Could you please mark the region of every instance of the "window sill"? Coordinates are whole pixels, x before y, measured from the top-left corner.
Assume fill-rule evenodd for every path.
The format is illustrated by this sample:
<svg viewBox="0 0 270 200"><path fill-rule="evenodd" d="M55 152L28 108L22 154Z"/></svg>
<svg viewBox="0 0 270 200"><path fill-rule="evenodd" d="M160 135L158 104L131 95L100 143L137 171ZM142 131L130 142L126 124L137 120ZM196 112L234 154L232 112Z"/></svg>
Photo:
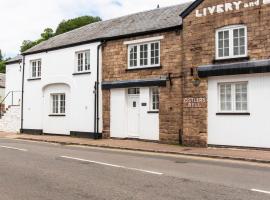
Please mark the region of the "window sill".
<svg viewBox="0 0 270 200"><path fill-rule="evenodd" d="M213 64L217 64L221 63L230 62L247 61L251 59L250 58L249 56L245 56L241 57L237 57L223 58L218 59L218 58L213 60Z"/></svg>
<svg viewBox="0 0 270 200"><path fill-rule="evenodd" d="M232 116L236 115L241 116L248 116L252 115L248 112L231 112L229 113L216 113L217 116Z"/></svg>
<svg viewBox="0 0 270 200"><path fill-rule="evenodd" d="M41 80L41 78L28 78L30 79L26 79L29 81Z"/></svg>
<svg viewBox="0 0 270 200"><path fill-rule="evenodd" d="M158 114L160 112L158 111L149 111L146 113L151 114Z"/></svg>
<svg viewBox="0 0 270 200"><path fill-rule="evenodd" d="M53 114L47 115L50 117L65 117L66 115L65 114L61 115Z"/></svg>
<svg viewBox="0 0 270 200"><path fill-rule="evenodd" d="M78 75L82 75L91 74L91 72L76 72L78 73L74 73L71 75L77 76Z"/></svg>
<svg viewBox="0 0 270 200"><path fill-rule="evenodd" d="M143 70L159 69L163 68L162 67L160 64L160 66L156 66L150 67L152 66L148 67L144 67L130 68L126 69L126 71L130 71Z"/></svg>

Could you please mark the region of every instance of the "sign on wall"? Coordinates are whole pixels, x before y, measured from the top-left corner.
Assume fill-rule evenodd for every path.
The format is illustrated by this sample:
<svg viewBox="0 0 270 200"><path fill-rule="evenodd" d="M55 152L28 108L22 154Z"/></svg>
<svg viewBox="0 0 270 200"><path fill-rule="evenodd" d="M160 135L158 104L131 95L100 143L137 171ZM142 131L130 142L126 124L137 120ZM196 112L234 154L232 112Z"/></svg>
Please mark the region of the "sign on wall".
<svg viewBox="0 0 270 200"><path fill-rule="evenodd" d="M186 97L188 98L184 98L183 102L184 104L184 108L203 108L207 107L207 99L204 97Z"/></svg>
<svg viewBox="0 0 270 200"><path fill-rule="evenodd" d="M213 15L219 13L224 13L232 11L235 11L248 8L255 7L259 6L263 4L270 4L270 0L253 0L249 1L238 1L228 2L221 4L216 5L196 10L196 17L204 17L209 15Z"/></svg>

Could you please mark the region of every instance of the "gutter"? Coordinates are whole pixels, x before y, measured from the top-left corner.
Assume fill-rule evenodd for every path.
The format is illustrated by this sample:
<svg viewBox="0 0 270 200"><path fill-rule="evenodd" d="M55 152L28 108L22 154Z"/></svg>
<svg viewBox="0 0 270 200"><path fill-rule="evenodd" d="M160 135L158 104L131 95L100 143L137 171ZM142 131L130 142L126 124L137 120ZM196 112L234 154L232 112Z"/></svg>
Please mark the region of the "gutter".
<svg viewBox="0 0 270 200"><path fill-rule="evenodd" d="M94 120L94 139L100 139L99 126L99 122L100 118L99 113L99 93L100 77L100 50L102 47L106 42L104 39L97 47L97 76L95 86L95 93L94 91L95 97L95 104L94 111L95 109L94 115L95 113Z"/></svg>
<svg viewBox="0 0 270 200"><path fill-rule="evenodd" d="M23 116L24 112L23 114L24 102L24 81L25 65L25 57L23 54L23 58L22 60L23 64L22 75L22 92L21 96L22 94L21 99L21 126L20 133L23 133L23 128L24 114Z"/></svg>

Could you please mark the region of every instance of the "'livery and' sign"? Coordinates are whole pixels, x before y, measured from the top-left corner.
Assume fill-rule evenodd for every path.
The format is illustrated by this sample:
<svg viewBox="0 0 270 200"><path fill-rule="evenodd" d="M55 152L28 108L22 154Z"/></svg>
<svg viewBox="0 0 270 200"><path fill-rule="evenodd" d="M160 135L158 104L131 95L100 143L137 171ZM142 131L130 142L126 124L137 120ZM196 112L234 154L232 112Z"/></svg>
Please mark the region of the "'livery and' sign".
<svg viewBox="0 0 270 200"><path fill-rule="evenodd" d="M270 2L270 0L255 0L247 2L239 1L234 1L230 3L219 4L214 6L212 6L205 8L196 10L196 17L203 17L208 15L212 15L218 13L223 13L231 11L237 10L254 7L259 6L262 4L269 4Z"/></svg>

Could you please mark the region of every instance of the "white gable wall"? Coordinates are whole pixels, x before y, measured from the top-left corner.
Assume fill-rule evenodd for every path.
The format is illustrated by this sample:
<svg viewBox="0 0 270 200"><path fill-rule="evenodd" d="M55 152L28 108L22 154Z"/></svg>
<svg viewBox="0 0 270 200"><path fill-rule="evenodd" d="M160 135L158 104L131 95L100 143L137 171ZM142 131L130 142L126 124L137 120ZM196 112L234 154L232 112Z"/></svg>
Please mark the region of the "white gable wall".
<svg viewBox="0 0 270 200"><path fill-rule="evenodd" d="M12 64L8 64L6 67L6 82L5 95L3 96L6 96L9 92L14 91L13 96L13 105L19 105L21 101L22 80L22 68L21 63L16 63ZM12 105L12 96L13 95L9 94L5 101L5 105L6 107Z"/></svg>
<svg viewBox="0 0 270 200"><path fill-rule="evenodd" d="M44 130L45 133L64 134L69 134L70 131L89 132L94 132L94 85L96 80L97 54L97 47L99 43L93 43L91 44L83 45L49 52L30 55L25 56L25 70L24 103L24 120L23 129L39 129ZM66 93L66 116L62 117L51 117L51 105L50 94L53 93ZM90 56L91 74L74 75L76 66L75 64L77 61L75 56L76 52L90 49ZM41 75L41 80L28 80L30 76L30 60L41 59L42 64ZM100 118L101 116L102 111L100 109ZM101 104L101 97L100 99L100 106Z"/></svg>

